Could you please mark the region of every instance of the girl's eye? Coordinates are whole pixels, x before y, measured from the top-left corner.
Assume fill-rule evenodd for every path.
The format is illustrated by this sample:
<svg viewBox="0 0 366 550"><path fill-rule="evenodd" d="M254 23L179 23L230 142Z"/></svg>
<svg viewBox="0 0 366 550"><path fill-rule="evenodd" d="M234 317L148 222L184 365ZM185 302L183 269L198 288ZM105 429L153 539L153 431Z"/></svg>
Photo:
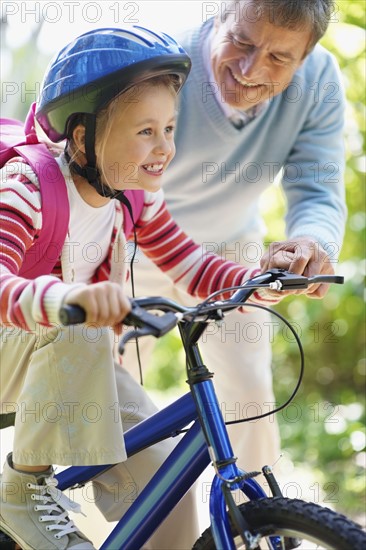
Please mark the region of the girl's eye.
<svg viewBox="0 0 366 550"><path fill-rule="evenodd" d="M138 132L139 135L144 135L151 136L153 133L153 129L151 128L146 128ZM166 127L165 128L165 132L168 133L173 133L175 128L175 126L174 125L170 125Z"/></svg>
<svg viewBox="0 0 366 550"><path fill-rule="evenodd" d="M142 135L151 135L152 133L152 132L151 128L147 128L145 129L144 129L139 132L138 133Z"/></svg>

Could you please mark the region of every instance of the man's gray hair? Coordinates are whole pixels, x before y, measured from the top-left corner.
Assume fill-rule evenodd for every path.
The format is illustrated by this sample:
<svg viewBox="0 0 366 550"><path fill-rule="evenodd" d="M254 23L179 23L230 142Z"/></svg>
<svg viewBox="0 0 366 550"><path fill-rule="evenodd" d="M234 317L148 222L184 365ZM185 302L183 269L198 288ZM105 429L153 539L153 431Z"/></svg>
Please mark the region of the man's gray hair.
<svg viewBox="0 0 366 550"><path fill-rule="evenodd" d="M227 2L226 12L227 16L235 11L241 18L247 16L249 21L254 21L256 15L258 20L259 18L266 17L271 24L293 30L303 30L309 28L313 31L305 55L310 52L325 33L335 9L335 0L243 0ZM244 8L249 8L246 14Z"/></svg>

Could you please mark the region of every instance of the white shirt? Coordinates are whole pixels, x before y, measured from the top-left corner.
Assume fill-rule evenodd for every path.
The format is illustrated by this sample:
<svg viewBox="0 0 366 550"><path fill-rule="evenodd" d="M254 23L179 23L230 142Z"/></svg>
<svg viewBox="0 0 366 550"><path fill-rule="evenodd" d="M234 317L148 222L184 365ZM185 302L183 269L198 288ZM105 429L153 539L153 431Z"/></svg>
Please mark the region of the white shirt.
<svg viewBox="0 0 366 550"><path fill-rule="evenodd" d="M71 266L73 277L73 282L78 282L89 283L98 266L101 265L107 256L111 242L115 216L115 208L114 201L110 200L106 205L99 207L94 207L85 202L77 190L74 183L67 164L62 154L58 159L56 159L65 178L70 206L70 215L68 241L64 244L68 247L67 253L68 255L67 259Z"/></svg>

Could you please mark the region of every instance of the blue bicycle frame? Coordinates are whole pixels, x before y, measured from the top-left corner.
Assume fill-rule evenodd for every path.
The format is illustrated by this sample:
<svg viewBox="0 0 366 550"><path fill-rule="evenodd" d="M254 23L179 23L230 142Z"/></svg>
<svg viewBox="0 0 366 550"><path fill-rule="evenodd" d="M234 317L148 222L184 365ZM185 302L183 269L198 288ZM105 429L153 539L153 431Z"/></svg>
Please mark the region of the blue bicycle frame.
<svg viewBox="0 0 366 550"><path fill-rule="evenodd" d="M212 375L203 363L197 343L207 325L206 321L189 322L183 321L178 325L186 354L188 381L191 391L167 407L125 432L125 444L128 457L164 439L176 436L181 430L193 422L178 444L124 515L102 546L100 550L135 550L144 544L197 479L211 461L214 463L216 472L211 488L210 499L210 516L212 533L217 548L228 550L235 548L230 526L225 492L239 489L251 500L267 496L259 484L236 466L236 462L212 381ZM107 466L72 467L57 475L60 490L64 490L87 482L114 465ZM278 548L279 537L271 537L269 544L272 549ZM252 290L240 290L241 294L250 294ZM155 305L153 299L150 305ZM156 322L155 315L152 322Z"/></svg>
<svg viewBox="0 0 366 550"><path fill-rule="evenodd" d="M211 379L194 384L193 393L188 393L169 406L129 430L125 433L126 455L130 456L163 439L170 437L193 421L194 422L170 455L131 506L99 550L114 550L118 548L125 550L134 550L142 546L210 463L208 448L198 417L197 406L201 412L204 423L204 429L209 438L215 460L227 464L219 470L220 477L216 475L211 489L210 502L210 516L214 539L218 548L234 549L222 487L223 479L236 479L244 473L236 467L226 429ZM114 465L107 466L71 467L57 475L60 490L64 490L85 483ZM236 485L251 499L267 496L259 485L254 479L248 479Z"/></svg>

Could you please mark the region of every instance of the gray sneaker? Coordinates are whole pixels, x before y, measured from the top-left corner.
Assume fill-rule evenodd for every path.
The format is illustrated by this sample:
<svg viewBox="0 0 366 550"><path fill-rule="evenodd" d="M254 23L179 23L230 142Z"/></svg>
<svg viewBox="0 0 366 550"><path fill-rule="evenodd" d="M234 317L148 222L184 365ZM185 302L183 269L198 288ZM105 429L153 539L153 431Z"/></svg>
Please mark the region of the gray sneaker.
<svg viewBox="0 0 366 550"><path fill-rule="evenodd" d="M72 501L57 488L57 483L52 468L45 472L35 474L13 470L11 454L9 454L5 463L1 481L1 497L0 526L2 531L10 536L25 550L96 550L92 544L77 528L68 516L67 511L80 511L80 507Z"/></svg>

